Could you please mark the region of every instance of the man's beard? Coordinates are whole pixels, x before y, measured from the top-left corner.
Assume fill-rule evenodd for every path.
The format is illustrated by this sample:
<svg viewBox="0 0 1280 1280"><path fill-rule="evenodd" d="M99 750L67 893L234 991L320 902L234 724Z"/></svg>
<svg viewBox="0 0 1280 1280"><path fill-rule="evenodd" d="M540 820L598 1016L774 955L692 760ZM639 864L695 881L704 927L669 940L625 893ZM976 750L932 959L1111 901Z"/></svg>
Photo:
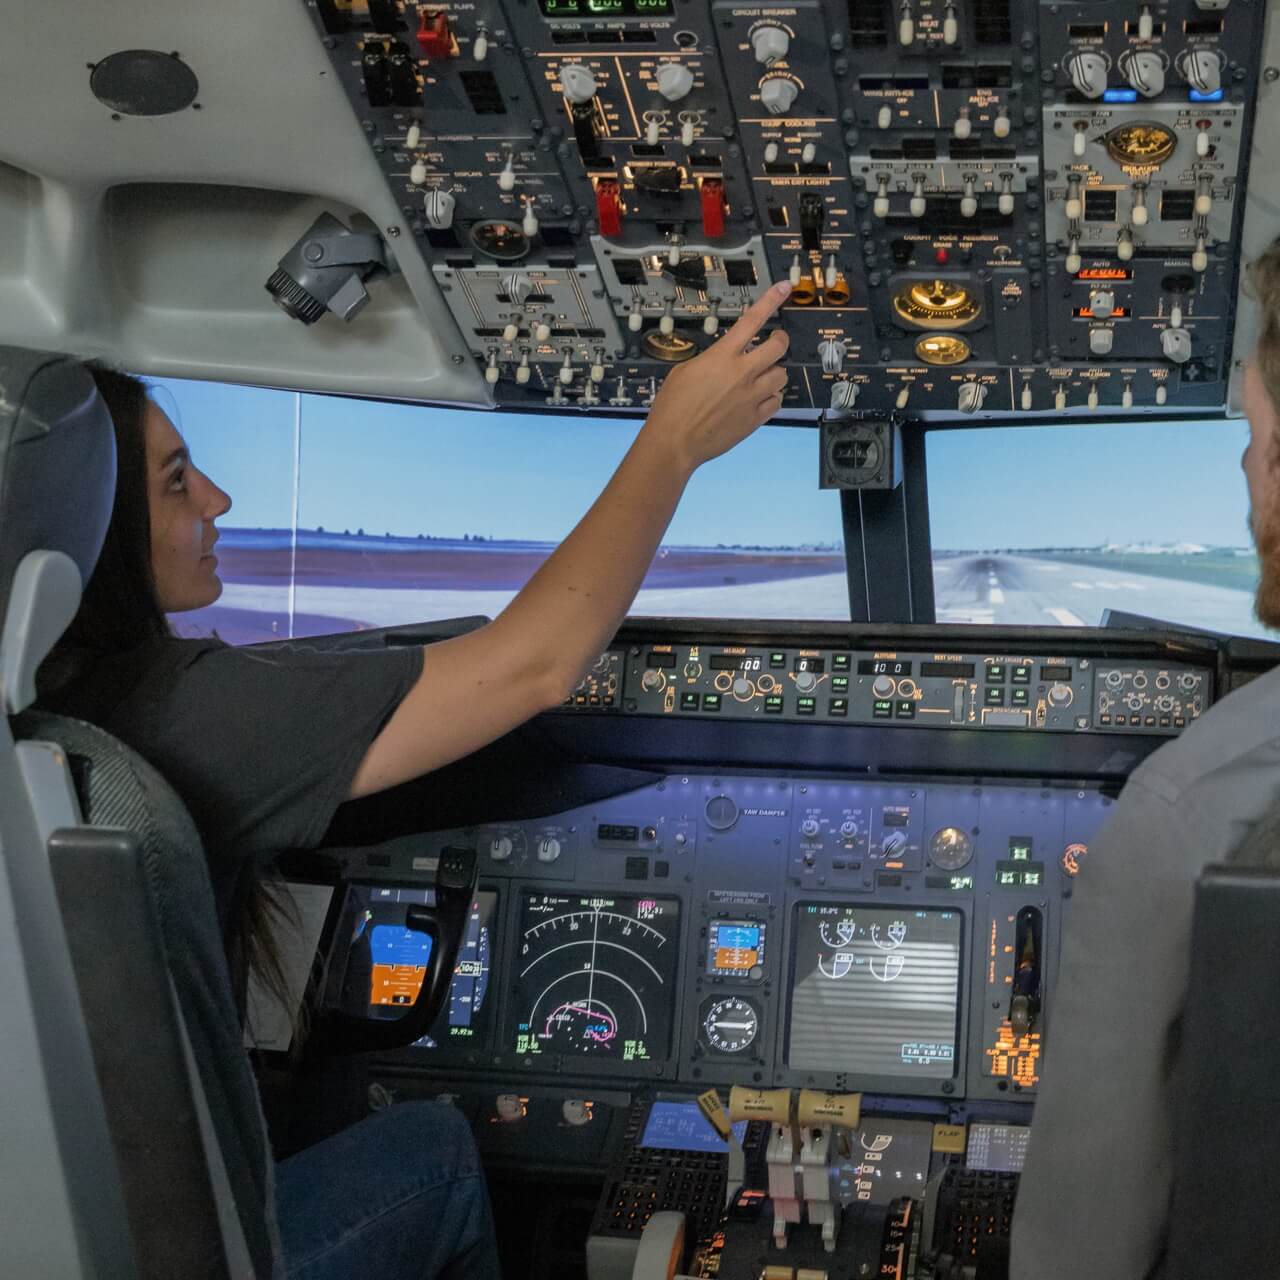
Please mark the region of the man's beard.
<svg viewBox="0 0 1280 1280"><path fill-rule="evenodd" d="M1261 517L1252 509L1248 518L1248 525L1258 554L1260 574L1255 600L1255 615L1266 626L1280 629L1280 503L1273 503Z"/></svg>

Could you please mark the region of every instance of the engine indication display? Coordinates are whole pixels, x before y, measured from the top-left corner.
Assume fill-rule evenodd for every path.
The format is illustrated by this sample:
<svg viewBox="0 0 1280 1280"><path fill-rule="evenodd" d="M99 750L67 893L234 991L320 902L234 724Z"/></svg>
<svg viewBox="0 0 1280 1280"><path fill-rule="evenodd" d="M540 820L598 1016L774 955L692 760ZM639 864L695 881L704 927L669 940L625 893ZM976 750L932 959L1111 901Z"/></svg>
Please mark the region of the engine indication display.
<svg viewBox="0 0 1280 1280"><path fill-rule="evenodd" d="M624 1062L644 1062L663 1059L669 1051L680 905L673 899L525 894L521 903L518 975L513 992L514 1025L511 1040L515 1052L527 1056L561 1054Z"/></svg>

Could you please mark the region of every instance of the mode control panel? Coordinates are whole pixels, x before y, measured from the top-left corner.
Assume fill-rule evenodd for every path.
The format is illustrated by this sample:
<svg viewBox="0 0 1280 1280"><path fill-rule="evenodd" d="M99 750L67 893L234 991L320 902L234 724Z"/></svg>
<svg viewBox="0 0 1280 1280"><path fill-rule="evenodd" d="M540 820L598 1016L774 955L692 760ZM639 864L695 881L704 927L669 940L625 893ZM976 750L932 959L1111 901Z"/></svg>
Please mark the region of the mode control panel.
<svg viewBox="0 0 1280 1280"><path fill-rule="evenodd" d="M898 725L910 727L1061 732L1108 732L1115 730L1173 736L1203 714L1212 700L1212 673L1188 665L1141 662L1101 662L1091 657L1044 654L866 651L758 645L670 644L653 642L610 651L566 703L567 708L615 706L624 712L652 715ZM599 698L604 687L617 703Z"/></svg>

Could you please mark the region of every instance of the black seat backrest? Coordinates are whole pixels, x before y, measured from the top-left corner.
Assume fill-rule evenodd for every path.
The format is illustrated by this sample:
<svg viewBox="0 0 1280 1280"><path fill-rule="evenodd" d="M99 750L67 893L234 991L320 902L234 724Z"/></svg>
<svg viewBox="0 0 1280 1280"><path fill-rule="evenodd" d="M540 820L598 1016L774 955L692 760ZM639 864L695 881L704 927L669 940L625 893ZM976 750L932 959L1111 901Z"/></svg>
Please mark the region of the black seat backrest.
<svg viewBox="0 0 1280 1280"><path fill-rule="evenodd" d="M85 820L92 827L125 829L138 839L147 894L160 929L172 983L190 1047L190 1059L202 1083L208 1115L256 1275L270 1276L274 1251L272 1164L256 1083L241 1041L242 1036L200 837L190 816L171 788L144 759L95 725L38 711L28 711L15 720L16 737L58 743L70 759ZM165 1053L162 1041L115 1045L114 1061L107 1061L95 1036L95 1056L117 1146L122 1147L121 1172L137 1246L154 1258L163 1255L167 1241L177 1243L174 1223L183 1219L180 1207L200 1182L192 1157L203 1163L204 1151L174 1151L157 1141L159 1135L180 1133L173 1110L189 1092L184 1086L188 1064ZM127 1023L142 1031L156 1010L130 1007L131 992L116 992L114 1037Z"/></svg>

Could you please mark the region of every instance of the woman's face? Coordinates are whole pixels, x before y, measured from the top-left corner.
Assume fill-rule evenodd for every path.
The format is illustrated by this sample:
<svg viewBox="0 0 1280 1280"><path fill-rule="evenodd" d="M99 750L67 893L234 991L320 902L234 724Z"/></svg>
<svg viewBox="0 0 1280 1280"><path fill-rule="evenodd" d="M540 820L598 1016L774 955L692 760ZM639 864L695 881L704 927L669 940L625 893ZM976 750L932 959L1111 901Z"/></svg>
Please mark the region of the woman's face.
<svg viewBox="0 0 1280 1280"><path fill-rule="evenodd" d="M211 549L219 536L213 522L231 508L231 499L192 463L183 439L165 413L149 400L145 412L145 426L152 567L160 604L165 613L198 609L217 601L223 588L216 572L218 562Z"/></svg>

